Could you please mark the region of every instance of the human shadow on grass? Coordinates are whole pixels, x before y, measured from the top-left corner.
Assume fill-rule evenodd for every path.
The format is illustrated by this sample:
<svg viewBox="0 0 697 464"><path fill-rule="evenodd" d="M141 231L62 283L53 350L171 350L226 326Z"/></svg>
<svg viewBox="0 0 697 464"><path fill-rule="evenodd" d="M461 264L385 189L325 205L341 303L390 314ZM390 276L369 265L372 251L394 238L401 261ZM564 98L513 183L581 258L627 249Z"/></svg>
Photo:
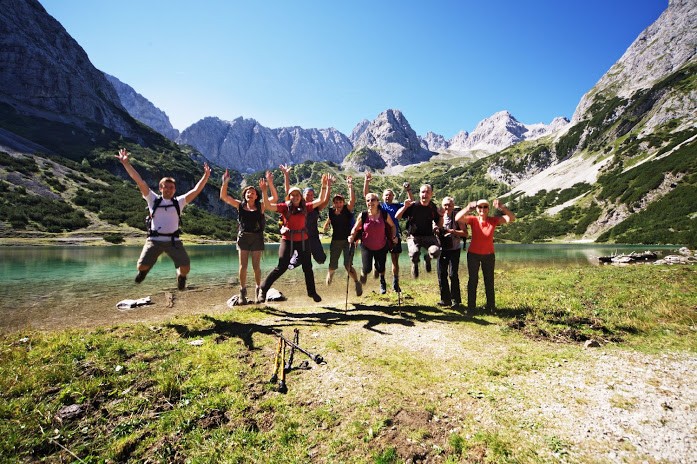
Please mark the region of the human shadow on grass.
<svg viewBox="0 0 697 464"><path fill-rule="evenodd" d="M188 326L180 324L170 323L165 326L172 328L183 338L200 338L213 335L219 335L215 342L219 342L228 338L239 338L249 350L255 350L253 338L254 333L261 333L269 335L274 335L273 327L269 326L251 323L243 323L232 321L218 319L204 314L201 318L213 324L212 326L202 329L191 330Z"/></svg>

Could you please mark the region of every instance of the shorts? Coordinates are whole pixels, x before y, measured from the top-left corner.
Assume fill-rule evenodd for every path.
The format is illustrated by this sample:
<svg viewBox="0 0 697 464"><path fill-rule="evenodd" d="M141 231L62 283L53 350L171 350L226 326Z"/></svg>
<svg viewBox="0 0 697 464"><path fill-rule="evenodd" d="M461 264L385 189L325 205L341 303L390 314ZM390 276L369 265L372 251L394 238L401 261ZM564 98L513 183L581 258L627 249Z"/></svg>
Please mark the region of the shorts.
<svg viewBox="0 0 697 464"><path fill-rule="evenodd" d="M330 244L330 254L329 269L334 270L338 269L338 264L339 258L342 252L344 257L343 262L345 268L351 266L352 266L352 256L350 256L350 248L348 240L332 240Z"/></svg>
<svg viewBox="0 0 697 464"><path fill-rule="evenodd" d="M409 256L412 262L418 262L420 254L420 248L426 248L428 257L431 259L438 259L440 255L440 245L435 235L421 236L415 236L409 235L407 239L407 245Z"/></svg>
<svg viewBox="0 0 697 464"><path fill-rule="evenodd" d="M402 245L401 237L398 236L398 239L397 244L393 245L392 249L390 251L389 249L389 253L394 254L400 254L403 252Z"/></svg>
<svg viewBox="0 0 697 464"><path fill-rule="evenodd" d="M243 232L238 234L236 245L238 250L247 251L264 251L264 238L262 232Z"/></svg>
<svg viewBox="0 0 697 464"><path fill-rule="evenodd" d="M143 247L141 254L138 260L138 266L145 265L152 267L156 264L158 257L164 252L173 260L175 268L190 265L190 259L181 241L177 240L173 244L171 240L156 241L148 239Z"/></svg>

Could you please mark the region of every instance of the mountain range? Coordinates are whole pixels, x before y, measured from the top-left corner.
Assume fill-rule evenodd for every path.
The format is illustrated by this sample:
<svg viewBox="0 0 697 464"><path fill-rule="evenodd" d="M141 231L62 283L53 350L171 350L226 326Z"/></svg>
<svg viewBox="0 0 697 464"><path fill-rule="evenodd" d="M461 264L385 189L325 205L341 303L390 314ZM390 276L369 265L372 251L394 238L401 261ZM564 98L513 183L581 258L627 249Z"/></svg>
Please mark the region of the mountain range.
<svg viewBox="0 0 697 464"><path fill-rule="evenodd" d="M399 109L387 109L372 120L359 121L349 136L334 129L266 128L253 119L225 121L210 115L178 133L164 113L128 85L96 69L78 43L34 0L6 0L0 12L0 150L9 156L4 163L12 165L17 157L48 155L80 162L85 166L99 166L123 178L123 174L106 152L127 142L143 149L145 175L150 179L160 175L155 158L168 157L186 182L196 181L196 164L206 160L216 166L251 174L285 164L327 162L339 169L338 174L372 170L427 181L448 189L459 202L474 196L504 195L523 210L534 205L529 214L544 223L564 215L575 231L557 230L556 236L571 234L586 239L629 237L644 226L632 222L639 217L658 217L657 208L680 193L677 202L696 201L694 167L697 131L696 36L696 6L693 0L671 0L663 14L637 38L610 70L583 96L571 120L559 116L549 123L523 124L507 111L501 111L480 122L471 133L462 131L449 140L431 131L419 137ZM29 172L21 172L22 185L29 186L29 192L47 192L80 209L69 193L55 191ZM16 172L0 164L0 188L15 190ZM211 191L204 202L209 211L220 210ZM686 221L697 222L693 207L686 206ZM63 184L77 182L59 170ZM8 223L0 216L0 225Z"/></svg>

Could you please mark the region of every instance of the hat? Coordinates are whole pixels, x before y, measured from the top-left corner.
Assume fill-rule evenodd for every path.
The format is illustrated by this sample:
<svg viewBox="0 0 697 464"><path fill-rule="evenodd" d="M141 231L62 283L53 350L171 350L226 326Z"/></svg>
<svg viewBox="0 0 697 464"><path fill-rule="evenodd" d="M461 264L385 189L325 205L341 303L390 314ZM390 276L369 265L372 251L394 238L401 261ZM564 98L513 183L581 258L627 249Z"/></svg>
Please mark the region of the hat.
<svg viewBox="0 0 697 464"><path fill-rule="evenodd" d="M286 196L286 200L289 200L290 198L291 193L292 193L295 191L299 193L302 197L302 193L299 187L291 187L288 191Z"/></svg>
<svg viewBox="0 0 697 464"><path fill-rule="evenodd" d="M337 194L333 197L332 202L339 200L345 201L344 196L340 194Z"/></svg>
<svg viewBox="0 0 697 464"><path fill-rule="evenodd" d="M484 199L481 199L476 202L476 206L479 206L484 205L489 206L489 202L488 201Z"/></svg>
<svg viewBox="0 0 697 464"><path fill-rule="evenodd" d="M314 188L310 187L305 187L302 191L302 195L305 196L308 192L312 191L314 194L315 192Z"/></svg>

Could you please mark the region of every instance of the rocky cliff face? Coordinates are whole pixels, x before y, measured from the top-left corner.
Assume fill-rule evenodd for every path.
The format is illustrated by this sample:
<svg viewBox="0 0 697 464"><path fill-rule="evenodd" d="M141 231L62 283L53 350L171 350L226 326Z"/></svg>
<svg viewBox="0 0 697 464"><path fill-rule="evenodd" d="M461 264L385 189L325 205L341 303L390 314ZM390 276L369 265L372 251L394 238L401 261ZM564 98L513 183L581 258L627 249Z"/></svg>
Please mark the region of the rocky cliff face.
<svg viewBox="0 0 697 464"><path fill-rule="evenodd" d="M403 114L398 110L391 109L382 113L362 130L354 143L354 151L363 148L368 148L378 154L388 168L393 166L413 164L430 159L434 154L428 150L423 148L418 137ZM375 169L375 166L365 166L365 168Z"/></svg>
<svg viewBox="0 0 697 464"><path fill-rule="evenodd" d="M430 151L435 152L441 152L447 149L450 144L442 135L434 133L430 131L423 137L418 136L422 147Z"/></svg>
<svg viewBox="0 0 697 464"><path fill-rule="evenodd" d="M296 164L307 160L340 162L351 150L351 144L347 137L334 129L304 129L297 127L270 129L263 126L253 119L238 118L232 121L224 121L214 117L208 117L194 124L182 132L176 142L191 145L202 152L210 161L221 166L244 172L251 172L275 168L282 164Z"/></svg>
<svg viewBox="0 0 697 464"><path fill-rule="evenodd" d="M35 0L3 0L0 10L0 101L9 104L21 113L85 127L87 123L93 122L140 141L138 126L124 109L113 87L99 70L92 65L86 53L58 22Z"/></svg>
<svg viewBox="0 0 697 464"><path fill-rule="evenodd" d="M113 86L116 91L121 103L131 116L174 142L179 135L179 131L173 127L167 115L148 100L128 85L122 82L117 78L105 73L104 75Z"/></svg>
<svg viewBox="0 0 697 464"><path fill-rule="evenodd" d="M464 152L483 151L489 153L494 153L525 140L531 140L549 134L562 128L570 121L561 117L556 118L548 125L540 123L529 125L521 123L507 111L501 111L481 121L470 135L463 131L456 135L450 142L448 149L452 152Z"/></svg>
<svg viewBox="0 0 697 464"><path fill-rule="evenodd" d="M689 62L694 62L697 49L697 3L693 0L670 0L668 7L655 22L642 32L622 56L598 82L591 90L582 97L572 119L572 125L591 117L591 107L599 98L608 99L615 96L627 99L640 90L649 88L659 80L674 72ZM648 130L670 119L675 119L687 116L690 121L695 111L695 96L694 91L691 96L681 97L672 104L660 105L662 110L646 123Z"/></svg>

